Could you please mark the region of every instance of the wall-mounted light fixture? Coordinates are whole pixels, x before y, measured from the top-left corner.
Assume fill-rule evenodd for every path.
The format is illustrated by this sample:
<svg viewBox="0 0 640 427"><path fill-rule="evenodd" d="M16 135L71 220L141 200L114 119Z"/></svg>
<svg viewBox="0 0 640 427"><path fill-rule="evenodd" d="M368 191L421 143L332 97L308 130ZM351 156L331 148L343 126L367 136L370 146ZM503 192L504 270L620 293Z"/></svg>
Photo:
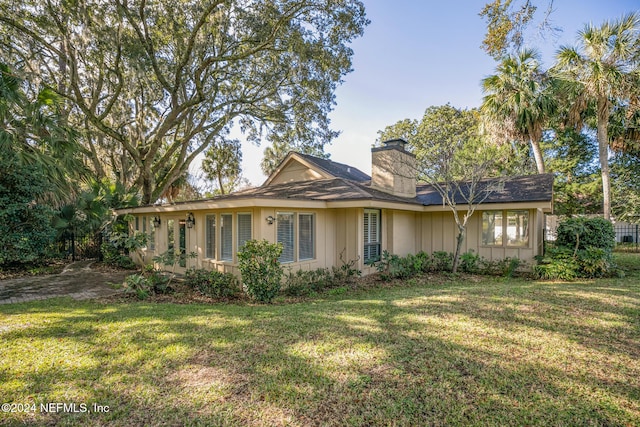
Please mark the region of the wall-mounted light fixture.
<svg viewBox="0 0 640 427"><path fill-rule="evenodd" d="M161 220L159 216L154 216L153 219L153 223L156 228L160 226L161 224Z"/></svg>
<svg viewBox="0 0 640 427"><path fill-rule="evenodd" d="M193 213L189 212L187 215L186 220L186 226L189 228L193 228L195 224L195 219Z"/></svg>
<svg viewBox="0 0 640 427"><path fill-rule="evenodd" d="M266 218L267 223L270 225L272 225L276 220L277 219L270 215Z"/></svg>

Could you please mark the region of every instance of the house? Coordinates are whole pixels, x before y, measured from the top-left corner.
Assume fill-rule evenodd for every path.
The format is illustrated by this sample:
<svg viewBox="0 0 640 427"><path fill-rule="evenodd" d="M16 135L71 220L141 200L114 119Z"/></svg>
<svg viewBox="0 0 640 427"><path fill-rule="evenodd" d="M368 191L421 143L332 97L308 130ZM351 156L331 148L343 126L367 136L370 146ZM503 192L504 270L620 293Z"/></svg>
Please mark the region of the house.
<svg viewBox="0 0 640 427"><path fill-rule="evenodd" d="M401 256L420 251L454 251L456 228L452 213L432 186L418 184L408 169L415 158L405 148L405 140L394 140L372 149L372 177L349 165L298 153L289 153L262 186L204 200L145 206L118 210L119 214L135 215L133 226L136 231L148 233L151 237L146 248L137 255L137 262L150 263L153 256L171 250L197 254L197 258L189 258L181 262L176 271L181 272L190 266L237 273L237 252L247 239L265 239L285 245L280 261L293 269L312 269L342 265L346 261L356 260L358 268L366 275L376 270L370 265L385 250ZM552 175L534 175L512 178L505 183L502 191L491 194L470 219L462 251L472 250L489 260L516 257L529 263L543 251L544 213L552 210Z"/></svg>

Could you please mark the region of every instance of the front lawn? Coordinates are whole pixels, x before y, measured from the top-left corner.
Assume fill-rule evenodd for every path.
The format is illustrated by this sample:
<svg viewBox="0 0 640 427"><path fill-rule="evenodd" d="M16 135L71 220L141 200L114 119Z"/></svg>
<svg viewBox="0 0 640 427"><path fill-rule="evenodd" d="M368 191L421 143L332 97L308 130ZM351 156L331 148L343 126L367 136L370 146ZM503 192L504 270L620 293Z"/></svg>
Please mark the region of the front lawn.
<svg viewBox="0 0 640 427"><path fill-rule="evenodd" d="M4 408L25 411L0 413L0 424L85 425L295 425L545 425L569 426L592 425L640 425L640 256L626 253L618 259L630 269L626 278L566 283L539 282L517 279L469 278L432 283L415 280L403 286L347 293L297 303L266 306L80 302L60 300L0 306L0 403L14 404Z"/></svg>

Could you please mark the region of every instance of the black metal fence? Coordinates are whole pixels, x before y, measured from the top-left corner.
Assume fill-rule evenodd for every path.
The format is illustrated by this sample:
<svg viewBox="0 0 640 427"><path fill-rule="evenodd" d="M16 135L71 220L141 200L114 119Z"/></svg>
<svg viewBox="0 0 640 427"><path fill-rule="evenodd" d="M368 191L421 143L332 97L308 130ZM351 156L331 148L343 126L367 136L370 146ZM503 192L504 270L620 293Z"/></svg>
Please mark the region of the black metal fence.
<svg viewBox="0 0 640 427"><path fill-rule="evenodd" d="M619 223L614 225L616 236L616 249L621 251L636 252L640 252L640 224Z"/></svg>
<svg viewBox="0 0 640 427"><path fill-rule="evenodd" d="M63 257L71 258L72 261L87 259L97 259L102 260L101 246L103 241L103 236L101 233L79 234L72 232L65 232L60 239L58 243L58 250Z"/></svg>

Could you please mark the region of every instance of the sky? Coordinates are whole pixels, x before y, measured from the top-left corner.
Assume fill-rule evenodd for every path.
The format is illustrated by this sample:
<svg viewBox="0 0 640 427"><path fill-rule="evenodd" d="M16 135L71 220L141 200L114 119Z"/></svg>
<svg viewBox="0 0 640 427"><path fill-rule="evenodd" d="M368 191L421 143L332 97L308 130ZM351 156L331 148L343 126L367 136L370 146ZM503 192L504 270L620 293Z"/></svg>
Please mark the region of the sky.
<svg viewBox="0 0 640 427"><path fill-rule="evenodd" d="M364 0L367 16L372 23L364 29L364 35L351 44L353 51L353 71L345 76L343 84L337 89L335 110L330 114L332 128L342 133L325 150L332 160L354 166L370 175L370 150L378 135L378 131L402 119L420 119L427 107L449 104L458 108L479 107L482 101L481 80L494 72L497 63L480 48L486 29L484 20L478 14L487 0ZM575 45L578 31L588 22L598 25L607 20L614 20L629 12L640 10L640 0L553 0L552 24L562 30L555 38L542 38L533 29L527 44L540 50L544 69L552 65L555 52L562 45ZM261 185L266 178L259 167L264 148L243 143L243 175L254 185ZM548 0L534 0L539 9L535 17L540 17L548 4Z"/></svg>

